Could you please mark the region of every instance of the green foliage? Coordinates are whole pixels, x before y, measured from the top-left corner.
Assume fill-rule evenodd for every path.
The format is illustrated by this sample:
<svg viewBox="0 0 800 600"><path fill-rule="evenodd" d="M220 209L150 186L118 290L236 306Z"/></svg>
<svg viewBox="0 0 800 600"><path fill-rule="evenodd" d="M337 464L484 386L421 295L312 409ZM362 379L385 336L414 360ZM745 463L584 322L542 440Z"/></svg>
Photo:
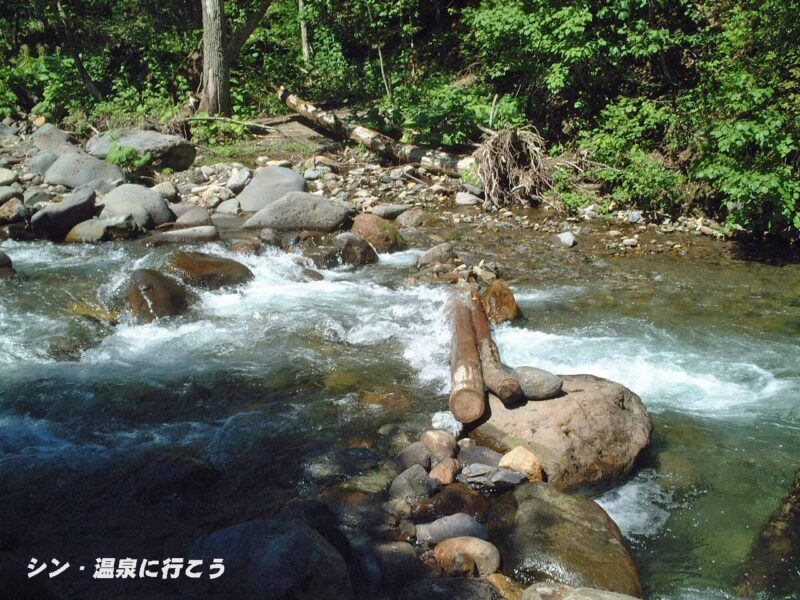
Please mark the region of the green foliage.
<svg viewBox="0 0 800 600"><path fill-rule="evenodd" d="M150 166L152 162L152 155L148 152L140 155L134 147L121 145L116 142L112 142L106 160L110 163L118 166L125 171L131 173L136 173Z"/></svg>

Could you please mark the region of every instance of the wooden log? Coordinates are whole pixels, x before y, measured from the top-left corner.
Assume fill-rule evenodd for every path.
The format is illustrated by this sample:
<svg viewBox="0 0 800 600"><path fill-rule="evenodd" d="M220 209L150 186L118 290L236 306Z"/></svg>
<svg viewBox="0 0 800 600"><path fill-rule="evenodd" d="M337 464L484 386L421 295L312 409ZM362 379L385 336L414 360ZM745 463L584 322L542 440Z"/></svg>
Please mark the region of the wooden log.
<svg viewBox="0 0 800 600"><path fill-rule="evenodd" d="M458 177L464 173L475 169L475 160L471 157L465 157L444 152L401 143L377 131L341 120L333 113L323 110L309 102L286 91L282 86L278 92L279 99L297 113L340 138L347 138L360 144L383 157L402 163L417 163L431 172L436 172Z"/></svg>
<svg viewBox="0 0 800 600"><path fill-rule="evenodd" d="M451 347L451 381L450 410L461 423L471 423L483 417L486 405L485 392L481 364L476 344L469 304L464 294L455 292L452 297L450 306L453 322L453 331Z"/></svg>
<svg viewBox="0 0 800 600"><path fill-rule="evenodd" d="M480 298L479 287L474 283L469 285L469 293L471 304L471 316L476 340L476 344L481 362L484 385L501 400L506 406L512 406L523 399L523 392L517 379L503 367L497 347L492 338L490 325Z"/></svg>

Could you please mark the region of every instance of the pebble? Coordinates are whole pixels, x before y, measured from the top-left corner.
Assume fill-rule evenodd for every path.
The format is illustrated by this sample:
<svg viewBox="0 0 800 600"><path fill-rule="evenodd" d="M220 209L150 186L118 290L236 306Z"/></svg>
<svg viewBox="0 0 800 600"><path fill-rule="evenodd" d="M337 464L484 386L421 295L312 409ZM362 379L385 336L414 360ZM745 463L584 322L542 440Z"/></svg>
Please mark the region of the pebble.
<svg viewBox="0 0 800 600"><path fill-rule="evenodd" d="M459 449L454 436L449 432L442 430L427 430L420 437L420 442L428 451L434 465L446 459L451 459L456 457Z"/></svg>
<svg viewBox="0 0 800 600"><path fill-rule="evenodd" d="M443 485L450 485L455 479L460 469L460 464L455 458L447 458L437 463L429 474L430 478L438 480Z"/></svg>
<svg viewBox="0 0 800 600"><path fill-rule="evenodd" d="M575 235L571 232L563 232L555 236L557 240L562 246L570 248L577 245L577 240Z"/></svg>
<svg viewBox="0 0 800 600"><path fill-rule="evenodd" d="M473 206L481 203L481 199L477 196L468 192L457 192L455 199L455 204L458 206Z"/></svg>

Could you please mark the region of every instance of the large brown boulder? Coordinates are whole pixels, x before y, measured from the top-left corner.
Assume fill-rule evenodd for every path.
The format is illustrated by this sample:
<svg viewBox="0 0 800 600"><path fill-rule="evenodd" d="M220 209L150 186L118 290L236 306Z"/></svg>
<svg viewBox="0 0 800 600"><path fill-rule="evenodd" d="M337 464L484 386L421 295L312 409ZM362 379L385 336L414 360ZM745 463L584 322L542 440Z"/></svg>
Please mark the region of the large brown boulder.
<svg viewBox="0 0 800 600"><path fill-rule="evenodd" d="M523 316L512 291L504 281L499 279L493 281L481 295L481 301L488 318L492 323L499 324L505 322L512 322Z"/></svg>
<svg viewBox="0 0 800 600"><path fill-rule="evenodd" d="M373 214L366 213L362 213L355 218L352 227L352 231L362 237L368 242L379 252L392 252L403 250L406 246L405 242L397 229L392 223Z"/></svg>
<svg viewBox="0 0 800 600"><path fill-rule="evenodd" d="M167 270L173 273L188 284L210 290L215 290L223 287L243 284L253 279L254 275L249 268L233 260L217 256L196 252L177 252L168 259L165 266Z"/></svg>
<svg viewBox="0 0 800 600"><path fill-rule="evenodd" d="M636 567L625 545L619 528L600 506L588 498L564 494L545 483L528 483L520 486L500 497L492 507L488 524L490 538L500 550L503 572L527 584L542 581L550 581L583 587L588 587L641 597L642 589Z"/></svg>
<svg viewBox="0 0 800 600"><path fill-rule="evenodd" d="M560 489L610 483L629 472L640 454L649 444L652 431L652 421L639 397L620 384L590 375L565 375L563 379L562 396L550 400L532 401L514 408L508 408L495 396L489 395L488 419L470 435L479 442L501 452L506 452L521 445L532 451L540 460L548 482Z"/></svg>
<svg viewBox="0 0 800 600"><path fill-rule="evenodd" d="M128 291L127 298L136 317L146 321L152 321L161 317L181 315L189 309L189 300L187 292L180 284L156 271L148 269L138 269L132 274L131 283Z"/></svg>

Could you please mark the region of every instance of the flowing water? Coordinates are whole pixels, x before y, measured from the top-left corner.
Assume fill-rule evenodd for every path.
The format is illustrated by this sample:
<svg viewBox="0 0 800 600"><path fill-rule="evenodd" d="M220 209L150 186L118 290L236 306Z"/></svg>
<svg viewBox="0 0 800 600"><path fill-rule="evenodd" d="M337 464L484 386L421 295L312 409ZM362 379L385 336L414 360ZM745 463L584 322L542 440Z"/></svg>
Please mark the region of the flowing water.
<svg viewBox="0 0 800 600"><path fill-rule="evenodd" d="M135 324L122 310L118 325L85 316L75 303L101 304L112 311L122 309L129 273L137 267L159 268L171 250L124 244L73 246L6 241L0 244L21 275L18 281L0 282L0 549L19 559L62 557L92 567L97 556L185 556L198 533L253 518L291 498L315 493L325 465L341 470L376 461L386 451L378 431L385 425L413 418L424 421L447 405L449 329L445 316L446 288L405 284L419 251L382 256L379 264L356 272L325 271L323 281L309 281L296 257L276 250L259 257L235 257L252 268L256 279L236 291L201 292L189 315L150 324ZM619 381L640 394L654 418L654 444L641 469L629 482L598 497L630 542L649 598L729 598L752 540L786 492L800 464L800 346L800 270L730 261L720 267L696 261L657 257L553 268L559 276L521 278L513 285L527 320L496 331L501 355L510 366L533 365L561 373L591 373ZM185 495L157 475L162 468L216 473L213 483ZM401 408L362 401L364 392L389 390L406 395ZM98 583L75 575L59 589L88 596ZM222 242L200 249L230 257Z"/></svg>

